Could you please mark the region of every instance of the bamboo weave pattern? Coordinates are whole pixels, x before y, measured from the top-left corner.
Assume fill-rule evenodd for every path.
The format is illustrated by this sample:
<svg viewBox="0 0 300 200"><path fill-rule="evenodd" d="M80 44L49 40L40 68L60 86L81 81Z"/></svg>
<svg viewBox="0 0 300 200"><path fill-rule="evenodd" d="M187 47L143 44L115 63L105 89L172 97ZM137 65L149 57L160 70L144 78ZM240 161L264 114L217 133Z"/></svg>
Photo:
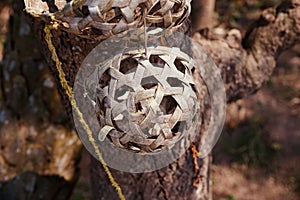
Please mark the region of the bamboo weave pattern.
<svg viewBox="0 0 300 200"><path fill-rule="evenodd" d="M68 31L83 37L104 39L121 32L134 28L138 28L144 26L144 18L148 27L154 26L164 28L175 28L180 27L182 23L186 20L190 13L190 0L75 0L68 2L64 0L56 0L53 5L48 5L47 3L40 0L25 0L26 11L35 16L41 16L46 20L52 20L59 21L62 28Z"/></svg>
<svg viewBox="0 0 300 200"><path fill-rule="evenodd" d="M149 58L145 58L144 52L140 50L134 50L121 56L116 56L100 65L96 71L99 82L96 94L97 110L98 118L102 127L97 139L102 141L107 137L114 145L120 148L131 150L141 153L146 153L159 151L166 147L170 148L184 136L195 131L193 125L198 119L197 113L199 109L196 92L193 80L192 71L194 67L194 63L192 59L177 48L172 48L159 46L147 49ZM92 77L96 77L93 73Z"/></svg>

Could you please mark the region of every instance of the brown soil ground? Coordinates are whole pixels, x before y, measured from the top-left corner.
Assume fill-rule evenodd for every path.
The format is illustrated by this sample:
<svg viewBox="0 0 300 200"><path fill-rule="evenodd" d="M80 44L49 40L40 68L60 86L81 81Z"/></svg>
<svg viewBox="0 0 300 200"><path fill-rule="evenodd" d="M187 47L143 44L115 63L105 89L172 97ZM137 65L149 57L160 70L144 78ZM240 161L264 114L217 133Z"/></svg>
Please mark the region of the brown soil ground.
<svg viewBox="0 0 300 200"><path fill-rule="evenodd" d="M295 48L285 53L279 58L278 67L275 71L270 81L259 91L255 94L228 106L227 117L227 123L219 141L216 146L214 152L214 163L212 168L213 188L214 199L232 199L254 200L258 199L273 200L281 199L290 200L300 199L300 117L300 46L296 46Z"/></svg>

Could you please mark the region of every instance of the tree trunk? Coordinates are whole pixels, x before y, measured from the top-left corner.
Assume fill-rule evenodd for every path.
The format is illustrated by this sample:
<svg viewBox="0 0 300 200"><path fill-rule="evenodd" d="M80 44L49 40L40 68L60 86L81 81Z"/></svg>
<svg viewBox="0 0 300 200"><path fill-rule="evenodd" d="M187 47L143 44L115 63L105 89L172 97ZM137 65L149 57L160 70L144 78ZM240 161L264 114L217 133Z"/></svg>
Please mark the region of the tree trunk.
<svg viewBox="0 0 300 200"><path fill-rule="evenodd" d="M125 173L112 169L111 170L114 177L118 182L121 187L126 199L133 200L168 199L197 200L207 200L211 199L212 193L210 174L211 155L210 155L202 159L193 159L193 154L192 147L191 149L175 162L164 168L153 172L138 174ZM111 185L104 172L103 168L97 160L92 157L91 160L92 193L93 199L118 199L118 196L114 189ZM193 144L198 148L199 141ZM200 141L200 135L196 138ZM196 166L200 168L196 170Z"/></svg>
<svg viewBox="0 0 300 200"><path fill-rule="evenodd" d="M121 172L111 169L112 175L121 187L126 199L172 199L176 198L187 199L210 199L211 194L209 173L210 157L207 157L202 160L195 155L202 138L202 133L198 134L194 142L194 150L190 149L187 153L174 163L168 167L154 172L141 174L131 174ZM95 40L80 38L75 34L59 29L57 30L52 30L53 37L52 41L58 54L59 59L62 63L62 67L69 85L73 86L76 74L86 55L100 42ZM118 199L117 191L111 185L106 173L105 173L102 165L96 160L92 158L91 169L93 199ZM41 46L44 53L56 78L58 84L60 81L56 68L56 64L51 59L51 53L45 40L44 30L44 24L37 18L33 18L33 27L42 45ZM72 112L69 100L63 88L59 84L59 89L70 117ZM203 123L207 125L209 117L207 117L208 110L203 110L201 117ZM185 22L179 31L186 33L190 31L189 22ZM205 86L199 86L200 94L202 90L203 99L208 96ZM201 98L201 108L205 108L209 106L204 106L204 102ZM204 132L206 126L203 126L201 132Z"/></svg>
<svg viewBox="0 0 300 200"><path fill-rule="evenodd" d="M212 28L213 26L213 15L215 7L215 0L193 0L192 3L192 11L191 15L192 19L192 26L193 32L195 32L205 28Z"/></svg>
<svg viewBox="0 0 300 200"><path fill-rule="evenodd" d="M0 199L12 200L19 199L67 199L71 194L79 174L77 167L76 168L81 148L81 143L69 124L67 117L63 110L57 90L55 82L41 54L23 11L24 7L22 1L16 1L10 4L13 9L14 15L10 17L7 36L4 49L4 55L0 70Z"/></svg>
<svg viewBox="0 0 300 200"><path fill-rule="evenodd" d="M295 42L299 42L300 24L300 0L294 0L292 1L286 1L276 9L271 9L264 11L261 18L249 31L242 44L242 38L240 32L236 30L230 31L226 37L215 39L209 31L205 36L196 34L195 37L198 41L211 55L221 70L223 78L225 82L228 101L232 101L252 93L258 89L270 76L275 66L276 56L284 49L291 47ZM141 174L131 174L117 171L112 169L112 175L121 187L126 199L209 199L211 191L209 171L210 157L200 159L194 156L195 152L193 147L174 163L165 168L154 172ZM79 38L78 35L61 30L52 30L53 37L52 41L54 45L66 76L68 83L73 86L76 74L83 60L90 50L97 45L100 41ZM112 187L102 165L97 160L93 159L91 166L93 199L114 199L118 198L115 188ZM58 73L56 69L55 64L51 59L51 54L45 42L43 31L44 25L40 18L32 18L34 28L42 45L43 51L50 64L58 83L59 83ZM197 149L201 141L209 119L208 109L202 110L201 117L204 123L193 144ZM206 108L206 103L207 93L204 84L199 86L198 90L203 91L200 101L202 108ZM66 106L71 114L71 107L67 97L63 89L59 86Z"/></svg>

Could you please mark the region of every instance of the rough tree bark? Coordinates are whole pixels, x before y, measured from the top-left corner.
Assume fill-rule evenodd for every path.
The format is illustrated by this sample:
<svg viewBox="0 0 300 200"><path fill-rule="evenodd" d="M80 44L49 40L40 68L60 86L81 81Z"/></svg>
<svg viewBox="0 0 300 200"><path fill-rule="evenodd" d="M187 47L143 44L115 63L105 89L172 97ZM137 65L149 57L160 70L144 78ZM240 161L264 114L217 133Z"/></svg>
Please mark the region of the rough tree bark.
<svg viewBox="0 0 300 200"><path fill-rule="evenodd" d="M245 38L242 38L239 30L231 30L225 38L216 38L212 33L208 32L203 35L196 33L194 37L211 55L218 66L222 71L222 77L226 84L226 89L228 101L232 101L249 95L255 91L269 78L276 64L276 56L283 50L300 41L300 0L289 0L284 2L277 8L269 9L263 12L261 18L249 30ZM209 181L209 156L202 160L199 159L195 162L193 158L192 151L188 151L185 155L169 166L156 172L141 174L129 174L112 170L114 176L122 188L123 192L128 199L209 199L210 188ZM95 41L80 39L75 35L60 30L56 30L52 32L54 36L53 41L58 51L59 57L63 63L63 68L67 75L67 79L71 85L73 85L75 76L84 58L88 53L98 43ZM93 189L93 194L95 199L116 199L117 195L98 161L93 159L91 165ZM53 70L56 77L58 77L54 67L54 63L50 59L50 53L44 40L43 29L44 25L38 18L32 19L34 29L37 34L39 39L42 44L42 48ZM196 137L195 145L198 146L201 139L201 133ZM208 121L205 109L203 110L202 117L204 122ZM201 104L203 105L208 95L202 95ZM65 104L70 108L66 96L63 95ZM195 163L199 164L200 170L195 170ZM205 126L201 128L204 130Z"/></svg>
<svg viewBox="0 0 300 200"><path fill-rule="evenodd" d="M193 38L208 51L221 70L223 79L226 85L227 97L229 102L246 97L259 89L264 82L268 80L273 71L276 66L276 60L281 52L292 47L296 44L300 42L300 0L285 0L277 8L270 8L263 11L260 17L249 29L243 39L240 32L241 31L235 29L231 30L224 38L220 38L209 31L204 34L196 33Z"/></svg>
<svg viewBox="0 0 300 200"><path fill-rule="evenodd" d="M4 51L4 56L3 60L0 64L0 199L10 200L21 199L67 199L71 194L79 174L76 164L79 159L79 154L82 146L74 131L68 123L68 119L60 102L60 98L56 88L55 81L50 72L40 52L37 44L23 11L24 7L22 1L16 1L14 2L8 2L13 9L14 15L10 18L8 31Z"/></svg>

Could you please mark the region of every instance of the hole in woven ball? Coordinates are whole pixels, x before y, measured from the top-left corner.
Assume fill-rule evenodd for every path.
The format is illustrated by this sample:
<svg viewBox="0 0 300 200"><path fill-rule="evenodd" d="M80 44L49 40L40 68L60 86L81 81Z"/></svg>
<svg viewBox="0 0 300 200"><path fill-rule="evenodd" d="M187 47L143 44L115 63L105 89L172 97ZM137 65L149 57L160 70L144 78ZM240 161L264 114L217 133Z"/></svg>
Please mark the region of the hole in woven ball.
<svg viewBox="0 0 300 200"><path fill-rule="evenodd" d="M177 3L176 2L172 9L172 13L177 13L182 6L181 4Z"/></svg>
<svg viewBox="0 0 300 200"><path fill-rule="evenodd" d="M84 17L90 16L89 15L90 13L88 9L88 6L82 6L82 8L81 12Z"/></svg>
<svg viewBox="0 0 300 200"><path fill-rule="evenodd" d="M186 126L186 122L180 121L179 120L171 130L173 134L176 133L180 132L181 133L185 130Z"/></svg>
<svg viewBox="0 0 300 200"><path fill-rule="evenodd" d="M127 99L129 95L129 93L134 92L133 88L130 87L126 85L123 85L123 86L117 89L115 95L115 100L119 102L123 102L122 101Z"/></svg>
<svg viewBox="0 0 300 200"><path fill-rule="evenodd" d="M176 87L183 87L183 85L182 80L181 82L178 78L170 77L168 79L167 77L167 82L171 85L169 86Z"/></svg>
<svg viewBox="0 0 300 200"><path fill-rule="evenodd" d="M120 72L124 74L131 73L129 72L133 71L133 69L137 68L138 64L137 60L133 59L135 58L130 57L129 58L123 59L120 64Z"/></svg>
<svg viewBox="0 0 300 200"><path fill-rule="evenodd" d="M159 81L153 76L148 76L150 77L146 77L142 79L141 84L144 89L149 89L153 88L153 87L158 85Z"/></svg>
<svg viewBox="0 0 300 200"><path fill-rule="evenodd" d="M159 137L157 136L149 136L148 139L157 139Z"/></svg>
<svg viewBox="0 0 300 200"><path fill-rule="evenodd" d="M122 13L120 9L121 8L114 8L114 9L108 12L106 12L105 18L108 23L118 23L123 17Z"/></svg>
<svg viewBox="0 0 300 200"><path fill-rule="evenodd" d="M161 9L160 1L159 1L150 9L148 14L151 15L152 15L156 12Z"/></svg>
<svg viewBox="0 0 300 200"><path fill-rule="evenodd" d="M174 64L178 71L183 72L181 73L185 74L185 71L186 67L182 64L181 60L177 59L174 61Z"/></svg>
<svg viewBox="0 0 300 200"><path fill-rule="evenodd" d="M196 68L194 66L191 70L192 74L196 71Z"/></svg>
<svg viewBox="0 0 300 200"><path fill-rule="evenodd" d="M117 17L113 18L107 22L112 24L114 23L117 23L121 20L122 16L120 15Z"/></svg>
<svg viewBox="0 0 300 200"><path fill-rule="evenodd" d="M111 81L111 75L110 77L109 72L107 69L100 78L99 81L99 87L103 89L104 87L108 86L110 81Z"/></svg>
<svg viewBox="0 0 300 200"><path fill-rule="evenodd" d="M166 62L157 55L151 55L149 59L150 63L157 67L163 68L165 66Z"/></svg>
<svg viewBox="0 0 300 200"><path fill-rule="evenodd" d="M83 33L86 34L92 34L99 35L103 35L103 31L99 29L92 27L89 29L83 30Z"/></svg>
<svg viewBox="0 0 300 200"><path fill-rule="evenodd" d="M136 112L141 111L143 110L142 106L140 102L139 102L135 104L136 110Z"/></svg>
<svg viewBox="0 0 300 200"><path fill-rule="evenodd" d="M177 106L177 103L175 99L171 96L164 96L159 106L161 111L165 114L172 114L175 110Z"/></svg>
<svg viewBox="0 0 300 200"><path fill-rule="evenodd" d="M195 93L197 93L197 92L196 88L194 84L190 84L190 86Z"/></svg>
<svg viewBox="0 0 300 200"><path fill-rule="evenodd" d="M163 145L158 145L160 146L156 147L157 148L153 150L157 151L161 150L166 146Z"/></svg>
<svg viewBox="0 0 300 200"><path fill-rule="evenodd" d="M55 4L55 1L51 0L42 0L42 2L46 2L49 8L50 13L53 13L58 11L59 10Z"/></svg>

